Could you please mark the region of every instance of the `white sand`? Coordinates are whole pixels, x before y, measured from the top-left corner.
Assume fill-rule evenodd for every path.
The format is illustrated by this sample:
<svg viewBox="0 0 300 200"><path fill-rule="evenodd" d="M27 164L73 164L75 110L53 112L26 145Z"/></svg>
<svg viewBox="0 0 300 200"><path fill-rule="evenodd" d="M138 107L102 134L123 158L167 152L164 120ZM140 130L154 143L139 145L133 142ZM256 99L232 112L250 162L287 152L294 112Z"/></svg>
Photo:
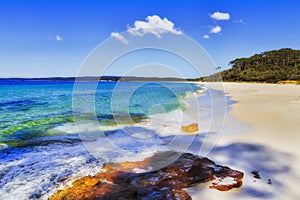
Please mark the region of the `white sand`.
<svg viewBox="0 0 300 200"><path fill-rule="evenodd" d="M300 155L300 144L299 146L300 138L300 86L287 84L288 85L268 84L224 83L224 90L235 100L239 102L232 105L232 109L231 113L239 121L249 124L254 129L246 133L238 135L234 137L222 138L228 142L240 141L255 142L260 143L274 147L274 148Z"/></svg>
<svg viewBox="0 0 300 200"><path fill-rule="evenodd" d="M295 200L300 199L300 190L297 188L300 180L300 142L300 85L257 84L237 83L223 83L224 91L234 100L238 102L232 105L224 127L223 135L214 149L208 156L217 163L223 165L227 165L232 168L240 170L245 173L243 188L232 190L228 192L220 192L203 186L199 186L186 190L191 194L193 199L270 199ZM257 169L261 175L261 179L255 179L250 172ZM215 88L215 84L209 84L209 87ZM244 128L237 128L237 122ZM272 184L268 184L268 179L271 179ZM238 132L239 129L239 133L230 134L230 132ZM243 127L246 124L249 128Z"/></svg>

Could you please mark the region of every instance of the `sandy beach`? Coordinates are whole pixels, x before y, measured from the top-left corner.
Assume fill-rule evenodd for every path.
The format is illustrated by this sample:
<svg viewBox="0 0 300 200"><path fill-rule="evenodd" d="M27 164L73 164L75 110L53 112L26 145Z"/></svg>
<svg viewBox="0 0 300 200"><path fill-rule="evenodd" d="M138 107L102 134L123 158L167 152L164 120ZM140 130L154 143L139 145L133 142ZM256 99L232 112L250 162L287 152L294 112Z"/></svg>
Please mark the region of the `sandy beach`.
<svg viewBox="0 0 300 200"><path fill-rule="evenodd" d="M278 149L296 154L300 153L299 149L300 133L299 135L300 125L299 115L300 111L300 86L287 84L288 85L268 84L224 83L224 89L237 103L232 105L232 109L231 113L238 121L249 124L251 126L252 130L244 134L231 137L224 137L224 142L227 140L232 142L241 140L249 142L261 143Z"/></svg>
<svg viewBox="0 0 300 200"><path fill-rule="evenodd" d="M229 115L227 115L222 135L217 144L208 156L210 158L219 164L226 165L244 172L245 174L243 186L239 189L234 190L227 192L220 192L213 190L203 189L203 186L199 186L187 190L193 199L276 199L281 200L292 199L300 199L300 193L297 187L300 175L299 171L300 167L300 147L298 144L300 140L300 122L299 118L300 108L300 86L289 84L284 85L274 84L232 83L223 83L224 91L234 103L230 105ZM253 171L259 171L260 179L254 178ZM220 88L214 84L207 84L211 88Z"/></svg>

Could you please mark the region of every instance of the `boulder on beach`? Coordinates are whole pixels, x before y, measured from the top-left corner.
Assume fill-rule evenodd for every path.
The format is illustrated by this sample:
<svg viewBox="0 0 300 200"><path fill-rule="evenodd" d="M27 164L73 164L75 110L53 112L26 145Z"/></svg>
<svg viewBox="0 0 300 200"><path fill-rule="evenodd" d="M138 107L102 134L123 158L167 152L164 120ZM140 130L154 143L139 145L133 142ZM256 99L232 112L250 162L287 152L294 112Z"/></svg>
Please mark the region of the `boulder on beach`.
<svg viewBox="0 0 300 200"><path fill-rule="evenodd" d="M198 132L199 131L198 124L199 123L191 123L193 124L186 125L181 127L181 129L183 132L190 133Z"/></svg>
<svg viewBox="0 0 300 200"><path fill-rule="evenodd" d="M50 200L55 200L62 199L66 200L87 199L99 199L103 200L110 199L165 199L188 200L192 198L189 195L183 188L188 188L200 183L212 182L210 187L218 190L225 191L235 188L241 187L242 183L243 173L229 168L230 167L221 166L216 164L207 158L194 155L188 153L184 153L175 161L171 164L158 170L154 171L139 173L124 171L117 167L115 168L110 165L104 165L102 171L94 176L87 176L79 179L73 182L72 186L59 191L50 197ZM139 166L144 168L146 167L142 160L138 162L128 162L125 164L118 166L127 167L132 170ZM149 164L157 156L161 156L162 153L158 153L144 161Z"/></svg>

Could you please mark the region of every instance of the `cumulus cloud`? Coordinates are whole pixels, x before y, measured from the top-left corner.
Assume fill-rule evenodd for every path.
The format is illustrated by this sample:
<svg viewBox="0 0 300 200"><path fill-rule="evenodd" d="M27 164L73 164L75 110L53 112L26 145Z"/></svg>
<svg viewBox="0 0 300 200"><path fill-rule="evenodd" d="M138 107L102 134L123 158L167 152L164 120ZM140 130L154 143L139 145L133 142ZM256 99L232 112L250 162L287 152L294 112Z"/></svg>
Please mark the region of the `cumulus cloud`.
<svg viewBox="0 0 300 200"><path fill-rule="evenodd" d="M220 33L222 29L221 27L217 25L218 26L213 27L210 29L210 33L216 33L214 34L219 33Z"/></svg>
<svg viewBox="0 0 300 200"><path fill-rule="evenodd" d="M137 36L143 36L146 34L152 34L159 38L161 38L163 34L170 33L176 35L180 35L184 34L180 30L175 28L174 23L167 19L168 18L163 18L163 20L160 16L156 15L151 15L153 16L147 16L144 21L136 21L134 22L134 26L132 27L128 25L127 30L130 35ZM111 36L120 41L126 44L130 43L129 42L124 36L117 32L113 32L112 31Z"/></svg>
<svg viewBox="0 0 300 200"><path fill-rule="evenodd" d="M230 14L228 13L224 13L217 11L218 12L214 12L214 13L210 15L211 18L217 20L229 20L230 18Z"/></svg>
<svg viewBox="0 0 300 200"><path fill-rule="evenodd" d="M163 20L160 16L156 15L152 15L154 16L147 16L145 20L146 21L135 21L134 23L134 27L132 27L128 26L128 31L131 35L138 36L142 36L149 33L150 34L152 34L160 38L162 34L169 33L177 35L181 35L182 33L183 32L179 30L174 27L174 23L167 19L168 18L163 18Z"/></svg>
<svg viewBox="0 0 300 200"><path fill-rule="evenodd" d="M124 43L124 44L128 44L128 41L124 36L117 32L112 32L111 35L111 37L113 37L118 40Z"/></svg>
<svg viewBox="0 0 300 200"><path fill-rule="evenodd" d="M203 36L204 39L209 39L210 37L210 36L206 34L204 35Z"/></svg>
<svg viewBox="0 0 300 200"><path fill-rule="evenodd" d="M57 41L63 41L63 38L59 35L57 34L55 38Z"/></svg>

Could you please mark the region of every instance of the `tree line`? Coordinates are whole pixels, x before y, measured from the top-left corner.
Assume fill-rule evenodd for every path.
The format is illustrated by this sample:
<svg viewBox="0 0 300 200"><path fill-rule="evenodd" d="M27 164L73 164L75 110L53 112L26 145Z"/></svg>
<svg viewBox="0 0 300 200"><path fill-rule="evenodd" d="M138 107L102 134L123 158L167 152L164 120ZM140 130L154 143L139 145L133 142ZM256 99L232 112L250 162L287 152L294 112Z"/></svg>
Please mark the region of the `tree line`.
<svg viewBox="0 0 300 200"><path fill-rule="evenodd" d="M300 82L300 50L295 50L288 48L278 49L280 50L267 51L260 54L256 54L248 58L239 58L232 61L229 64L231 68L215 74L210 76L201 78L202 81L215 81L220 79L220 77L223 81L244 82L265 82L274 83L282 81L293 81Z"/></svg>

